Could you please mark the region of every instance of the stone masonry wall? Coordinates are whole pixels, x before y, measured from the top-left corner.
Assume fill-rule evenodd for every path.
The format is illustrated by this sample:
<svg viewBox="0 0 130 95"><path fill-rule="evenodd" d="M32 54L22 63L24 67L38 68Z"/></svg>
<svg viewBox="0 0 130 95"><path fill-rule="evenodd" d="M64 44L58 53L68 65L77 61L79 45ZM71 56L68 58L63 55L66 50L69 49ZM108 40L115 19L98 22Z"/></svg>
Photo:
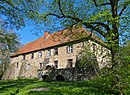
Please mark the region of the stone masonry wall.
<svg viewBox="0 0 130 95"><path fill-rule="evenodd" d="M50 57L46 57L46 54L48 49L44 50L45 49L41 50L40 50L42 53L42 57L40 58L38 57L38 53L40 51L35 52L32 52L25 55L26 57L24 61L23 59L23 55L20 55L16 57L13 57L11 60L11 65L12 63L14 67L12 68L14 72L11 75L13 74L13 78L12 76L11 79L17 79L18 77L23 78L32 78L37 77L37 72L40 68L40 63L45 64L42 66L44 66L43 68L45 68L46 64L45 63L45 59L49 58L49 63L54 63L55 60L58 60L58 69L66 68L66 67L68 63L67 59L73 59L73 67L75 67L76 59L76 58L80 52L83 48L84 45L89 46L93 52L93 45L92 43L96 44L96 46L97 52L96 50L95 54L97 58L98 63L99 61L99 67L102 68L105 66L106 66L107 62L110 60L109 57L104 57L108 52L110 55L110 51L107 49L101 46L96 43L89 40L89 41L77 43L75 44L73 44L73 53L68 53L67 54L66 49L68 45L63 46L59 47L58 48L58 55L54 55L54 48L50 48L51 52L51 56ZM34 57L32 60L31 57L32 53L34 53Z"/></svg>

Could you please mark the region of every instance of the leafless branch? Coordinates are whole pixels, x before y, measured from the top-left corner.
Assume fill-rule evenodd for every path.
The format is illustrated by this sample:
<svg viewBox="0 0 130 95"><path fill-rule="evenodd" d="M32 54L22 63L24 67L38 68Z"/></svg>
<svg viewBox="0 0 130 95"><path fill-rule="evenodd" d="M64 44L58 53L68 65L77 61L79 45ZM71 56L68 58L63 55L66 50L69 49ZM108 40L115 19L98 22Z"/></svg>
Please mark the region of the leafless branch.
<svg viewBox="0 0 130 95"><path fill-rule="evenodd" d="M107 25L101 22L90 22L90 24L95 24L103 26L108 32L110 29L111 28Z"/></svg>
<svg viewBox="0 0 130 95"><path fill-rule="evenodd" d="M85 24L86 28L89 28L96 31L101 35L104 37L106 37L106 33L99 28L92 25L84 22L84 26Z"/></svg>
<svg viewBox="0 0 130 95"><path fill-rule="evenodd" d="M79 22L83 23L86 27L87 28L88 28L92 29L96 31L102 35L104 38L106 36L105 32L98 28L94 28L96 27L91 24L98 24L106 26L105 25L105 24L98 22L92 22L88 23L86 22L82 22L84 21L80 19L75 17L67 16L65 17L70 18Z"/></svg>
<svg viewBox="0 0 130 95"><path fill-rule="evenodd" d="M7 10L4 6L0 6L0 10L1 9Z"/></svg>
<svg viewBox="0 0 130 95"><path fill-rule="evenodd" d="M126 8L126 5L124 5L124 6L121 11L120 10L119 16L121 16Z"/></svg>
<svg viewBox="0 0 130 95"><path fill-rule="evenodd" d="M104 4L100 4L99 6L110 5L110 3L102 3Z"/></svg>
<svg viewBox="0 0 130 95"><path fill-rule="evenodd" d="M84 21L76 17L70 16L64 16L65 18L69 18L76 21L81 22L82 22Z"/></svg>
<svg viewBox="0 0 130 95"><path fill-rule="evenodd" d="M58 3L59 9L62 15L64 16L63 10L62 10L61 6L61 2L62 1L58 0Z"/></svg>
<svg viewBox="0 0 130 95"><path fill-rule="evenodd" d="M63 15L65 16L60 16L56 14L50 13L46 15L42 18L46 18L48 16L54 16L58 18L68 18L74 20L78 22L80 22L86 26L86 27L96 31L100 33L103 37L106 37L106 33L100 29L99 28L95 28L94 24L100 25L106 29L107 31L110 30L109 26L106 25L106 24L99 22L89 22L91 23L87 22L83 22L83 20L72 16L67 16Z"/></svg>
<svg viewBox="0 0 130 95"><path fill-rule="evenodd" d="M48 16L54 16L58 18L63 18L63 16L60 16L56 14L50 13L48 13L48 14L43 17L43 16L41 17L46 18Z"/></svg>

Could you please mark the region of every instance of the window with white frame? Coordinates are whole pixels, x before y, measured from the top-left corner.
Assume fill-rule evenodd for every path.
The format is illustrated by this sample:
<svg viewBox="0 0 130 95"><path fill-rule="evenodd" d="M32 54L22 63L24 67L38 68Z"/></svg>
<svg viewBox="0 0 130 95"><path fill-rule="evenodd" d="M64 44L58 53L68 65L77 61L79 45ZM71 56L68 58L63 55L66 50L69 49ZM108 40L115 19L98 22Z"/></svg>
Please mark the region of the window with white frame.
<svg viewBox="0 0 130 95"><path fill-rule="evenodd" d="M17 55L16 60L18 60L18 56Z"/></svg>
<svg viewBox="0 0 130 95"><path fill-rule="evenodd" d="M51 50L49 50L51 49L47 50L46 57L50 57L51 55Z"/></svg>
<svg viewBox="0 0 130 95"><path fill-rule="evenodd" d="M40 50L38 53L38 58L41 58L42 56L42 52Z"/></svg>
<svg viewBox="0 0 130 95"><path fill-rule="evenodd" d="M26 66L26 70L30 70L30 64L27 64Z"/></svg>
<svg viewBox="0 0 130 95"><path fill-rule="evenodd" d="M73 46L71 45L72 46L68 46L67 49L67 53L72 53L73 51Z"/></svg>

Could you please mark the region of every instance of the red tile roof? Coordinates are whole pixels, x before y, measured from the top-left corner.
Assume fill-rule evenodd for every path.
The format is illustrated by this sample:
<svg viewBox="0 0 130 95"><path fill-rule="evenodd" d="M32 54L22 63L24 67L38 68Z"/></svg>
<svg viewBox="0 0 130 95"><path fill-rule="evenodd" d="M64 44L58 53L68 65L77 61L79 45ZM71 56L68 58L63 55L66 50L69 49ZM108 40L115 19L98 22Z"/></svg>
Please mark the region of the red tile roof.
<svg viewBox="0 0 130 95"><path fill-rule="evenodd" d="M22 54L34 51L41 49L50 47L61 44L72 41L79 39L82 37L82 39L84 34L86 35L84 36L89 36L90 34L90 32L86 31L86 29L82 27L83 28L79 27L81 28L72 29L72 32L70 29L66 29L56 32L55 32L51 34L47 32L45 32L43 37L41 37L38 39L34 41L27 44L17 51L13 56L20 54Z"/></svg>

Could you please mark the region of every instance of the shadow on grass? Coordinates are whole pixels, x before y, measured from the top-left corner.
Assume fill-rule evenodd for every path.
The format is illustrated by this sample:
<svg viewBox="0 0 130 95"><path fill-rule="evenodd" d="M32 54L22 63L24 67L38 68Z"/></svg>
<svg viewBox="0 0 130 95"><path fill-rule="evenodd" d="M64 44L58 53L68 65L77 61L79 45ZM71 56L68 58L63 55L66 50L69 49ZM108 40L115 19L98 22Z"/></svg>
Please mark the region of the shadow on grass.
<svg viewBox="0 0 130 95"><path fill-rule="evenodd" d="M2 81L4 80L0 81L0 93L8 92L9 90L9 92L15 90L13 91L17 91L19 89L26 87L26 86L37 82L36 80L30 79L24 79L20 80L8 80Z"/></svg>
<svg viewBox="0 0 130 95"><path fill-rule="evenodd" d="M17 91L18 95L26 95L24 94L29 95L111 95L113 94L102 92L99 88L100 85L97 85L99 84L92 81L83 81L67 82L50 81L40 81L33 79L27 79L23 80L25 79L21 80L7 81L0 81L0 93L4 93L3 95L12 95L10 94L4 94L6 93L4 92L10 91L10 93L15 93ZM32 88L38 88L41 87L45 87L49 89L48 91L32 91Z"/></svg>

